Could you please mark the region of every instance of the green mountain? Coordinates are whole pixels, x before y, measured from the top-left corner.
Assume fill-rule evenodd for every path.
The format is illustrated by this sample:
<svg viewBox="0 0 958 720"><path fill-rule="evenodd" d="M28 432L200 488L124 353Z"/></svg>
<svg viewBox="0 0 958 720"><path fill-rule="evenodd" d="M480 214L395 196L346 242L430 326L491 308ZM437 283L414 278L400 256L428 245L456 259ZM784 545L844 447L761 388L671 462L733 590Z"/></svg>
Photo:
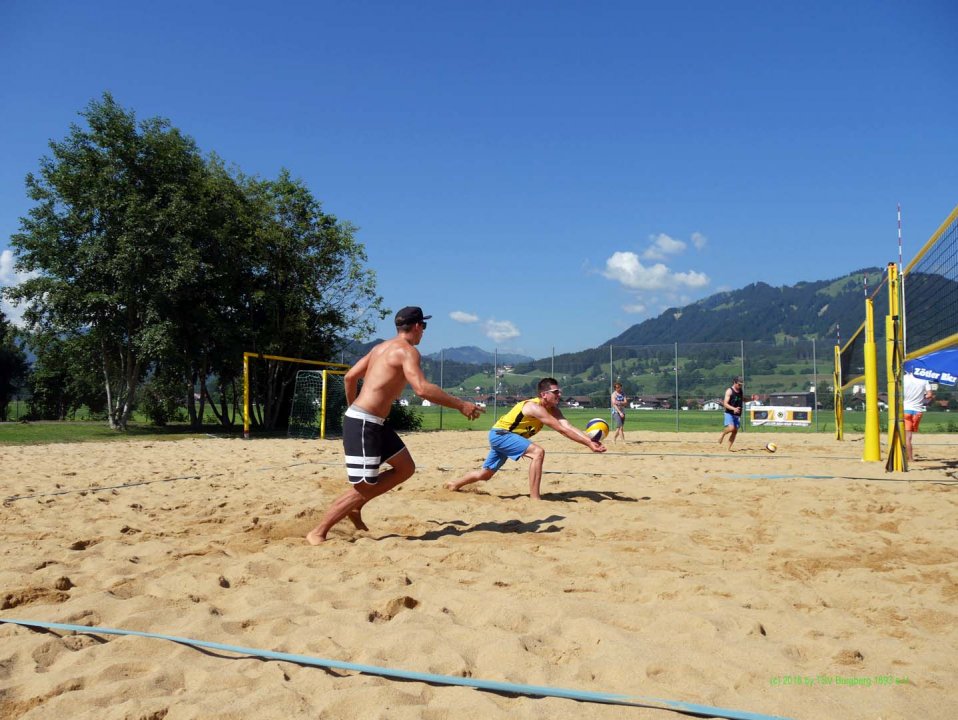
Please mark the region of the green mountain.
<svg viewBox="0 0 958 720"><path fill-rule="evenodd" d="M479 365L491 364L497 360L499 365L508 364L527 363L533 361L533 357L511 353L498 353L498 355L475 346L464 346L460 347L443 349L441 353L443 360ZM428 360L439 361L440 352L425 356Z"/></svg>
<svg viewBox="0 0 958 720"><path fill-rule="evenodd" d="M657 317L635 325L602 345L650 345L679 342L684 343L767 340L783 337L810 339L834 339L839 330L844 343L864 320L864 281L867 276L869 293L873 292L882 280L883 270L876 268L866 268L833 280L801 282L794 286L774 287L762 282L752 284L742 289L718 293L681 308L670 308ZM880 306L887 307L887 298L880 293L876 300L876 315Z"/></svg>

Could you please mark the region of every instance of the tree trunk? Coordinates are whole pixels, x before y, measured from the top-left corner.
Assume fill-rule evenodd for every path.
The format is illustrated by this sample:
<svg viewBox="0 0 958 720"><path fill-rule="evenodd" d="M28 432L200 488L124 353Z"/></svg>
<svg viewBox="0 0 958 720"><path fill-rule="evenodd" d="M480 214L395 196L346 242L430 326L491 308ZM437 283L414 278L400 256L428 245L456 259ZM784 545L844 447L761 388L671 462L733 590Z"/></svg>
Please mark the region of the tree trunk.
<svg viewBox="0 0 958 720"><path fill-rule="evenodd" d="M199 395L199 403L198 412L191 421L196 424L192 426L198 429L202 427L205 414L205 407L208 395L206 384L207 377L205 373L199 375L199 386L200 390ZM194 393L191 392L191 397L194 397Z"/></svg>
<svg viewBox="0 0 958 720"><path fill-rule="evenodd" d="M112 430L117 430L114 413L112 391L110 379L108 354L105 341L101 340L101 351L104 381L106 396L106 405L109 425Z"/></svg>
<svg viewBox="0 0 958 720"><path fill-rule="evenodd" d="M190 427L194 429L198 427L197 418L195 395L194 389L196 385L197 371L194 370L190 376L187 390L186 403Z"/></svg>
<svg viewBox="0 0 958 720"><path fill-rule="evenodd" d="M125 386L125 400L121 418L121 430L126 431L133 410L138 381L140 363L139 360L134 360L128 353L127 362L128 371L124 380Z"/></svg>

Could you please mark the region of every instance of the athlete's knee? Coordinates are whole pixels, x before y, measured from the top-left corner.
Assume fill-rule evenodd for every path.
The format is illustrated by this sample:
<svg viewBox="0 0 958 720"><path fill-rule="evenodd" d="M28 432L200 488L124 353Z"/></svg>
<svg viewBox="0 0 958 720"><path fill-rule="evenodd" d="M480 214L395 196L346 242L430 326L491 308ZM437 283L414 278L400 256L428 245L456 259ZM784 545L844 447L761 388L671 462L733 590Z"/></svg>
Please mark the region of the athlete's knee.
<svg viewBox="0 0 958 720"><path fill-rule="evenodd" d="M526 453L533 459L538 460L543 460L546 454L544 448L536 444L531 444Z"/></svg>
<svg viewBox="0 0 958 720"><path fill-rule="evenodd" d="M409 478L415 473L416 465L411 455L406 450L391 458L388 462L395 476L400 482Z"/></svg>

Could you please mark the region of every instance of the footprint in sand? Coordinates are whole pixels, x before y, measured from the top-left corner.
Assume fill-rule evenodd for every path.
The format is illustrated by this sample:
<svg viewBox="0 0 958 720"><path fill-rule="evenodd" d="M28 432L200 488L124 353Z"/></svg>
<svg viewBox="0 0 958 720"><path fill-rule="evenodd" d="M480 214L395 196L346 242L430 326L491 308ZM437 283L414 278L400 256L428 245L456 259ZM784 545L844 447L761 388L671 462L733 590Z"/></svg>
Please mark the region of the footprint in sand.
<svg viewBox="0 0 958 720"><path fill-rule="evenodd" d="M70 599L70 595L66 592L44 588L34 587L29 588L22 588L6 593L0 597L0 610L10 609L39 602L50 603L61 603Z"/></svg>
<svg viewBox="0 0 958 720"><path fill-rule="evenodd" d="M412 609L418 606L419 602L413 598L408 596L402 596L389 602L382 611L374 610L367 617L368 621L372 623L381 623L390 621L400 612L404 609Z"/></svg>
<svg viewBox="0 0 958 720"><path fill-rule="evenodd" d="M73 542L69 547L70 550L81 551L86 549L91 546L96 544L100 540L94 540L78 540Z"/></svg>

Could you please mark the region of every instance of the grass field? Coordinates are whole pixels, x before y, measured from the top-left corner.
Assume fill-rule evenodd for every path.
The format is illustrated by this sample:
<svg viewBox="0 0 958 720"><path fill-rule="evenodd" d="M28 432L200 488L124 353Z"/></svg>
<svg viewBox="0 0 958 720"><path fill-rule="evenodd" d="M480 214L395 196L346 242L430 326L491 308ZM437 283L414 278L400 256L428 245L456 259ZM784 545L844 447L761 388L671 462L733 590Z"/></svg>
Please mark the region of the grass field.
<svg viewBox="0 0 958 720"><path fill-rule="evenodd" d="M131 423L126 433L112 431L104 421L69 421L63 422L0 423L0 446L7 445L77 442L102 442L122 440L172 440L213 435L221 437L242 436L242 427L227 429L216 425L207 425L200 432L181 424L158 427L139 422ZM633 411L628 414L626 427L629 432L722 432L722 413L717 411ZM456 412L438 407L416 408L423 418L423 431L441 430L487 432L494 421L494 410L491 406L479 420L471 422ZM823 412L808 428L763 426L761 432L800 433L834 433L835 425L832 412ZM958 432L958 417L953 418L950 413L933 412L924 416L920 430L929 433ZM564 414L576 427L583 427L591 417L608 417L606 409L563 409ZM864 412L845 411L845 431L849 433L864 433ZM285 433L265 434L254 429L253 438L285 436ZM885 418L882 414L879 425L885 428ZM747 423L742 432L754 430ZM498 414L502 415L506 408L498 408Z"/></svg>
<svg viewBox="0 0 958 720"><path fill-rule="evenodd" d="M19 422L0 423L0 445L84 442L101 442L139 439L154 440L173 440L194 437L242 435L242 426L231 432L218 426L207 426L201 433L184 425L172 425L165 427L159 427L144 423L131 423L125 433L111 430L105 421L90 421L68 421L64 422L48 421L23 423Z"/></svg>

